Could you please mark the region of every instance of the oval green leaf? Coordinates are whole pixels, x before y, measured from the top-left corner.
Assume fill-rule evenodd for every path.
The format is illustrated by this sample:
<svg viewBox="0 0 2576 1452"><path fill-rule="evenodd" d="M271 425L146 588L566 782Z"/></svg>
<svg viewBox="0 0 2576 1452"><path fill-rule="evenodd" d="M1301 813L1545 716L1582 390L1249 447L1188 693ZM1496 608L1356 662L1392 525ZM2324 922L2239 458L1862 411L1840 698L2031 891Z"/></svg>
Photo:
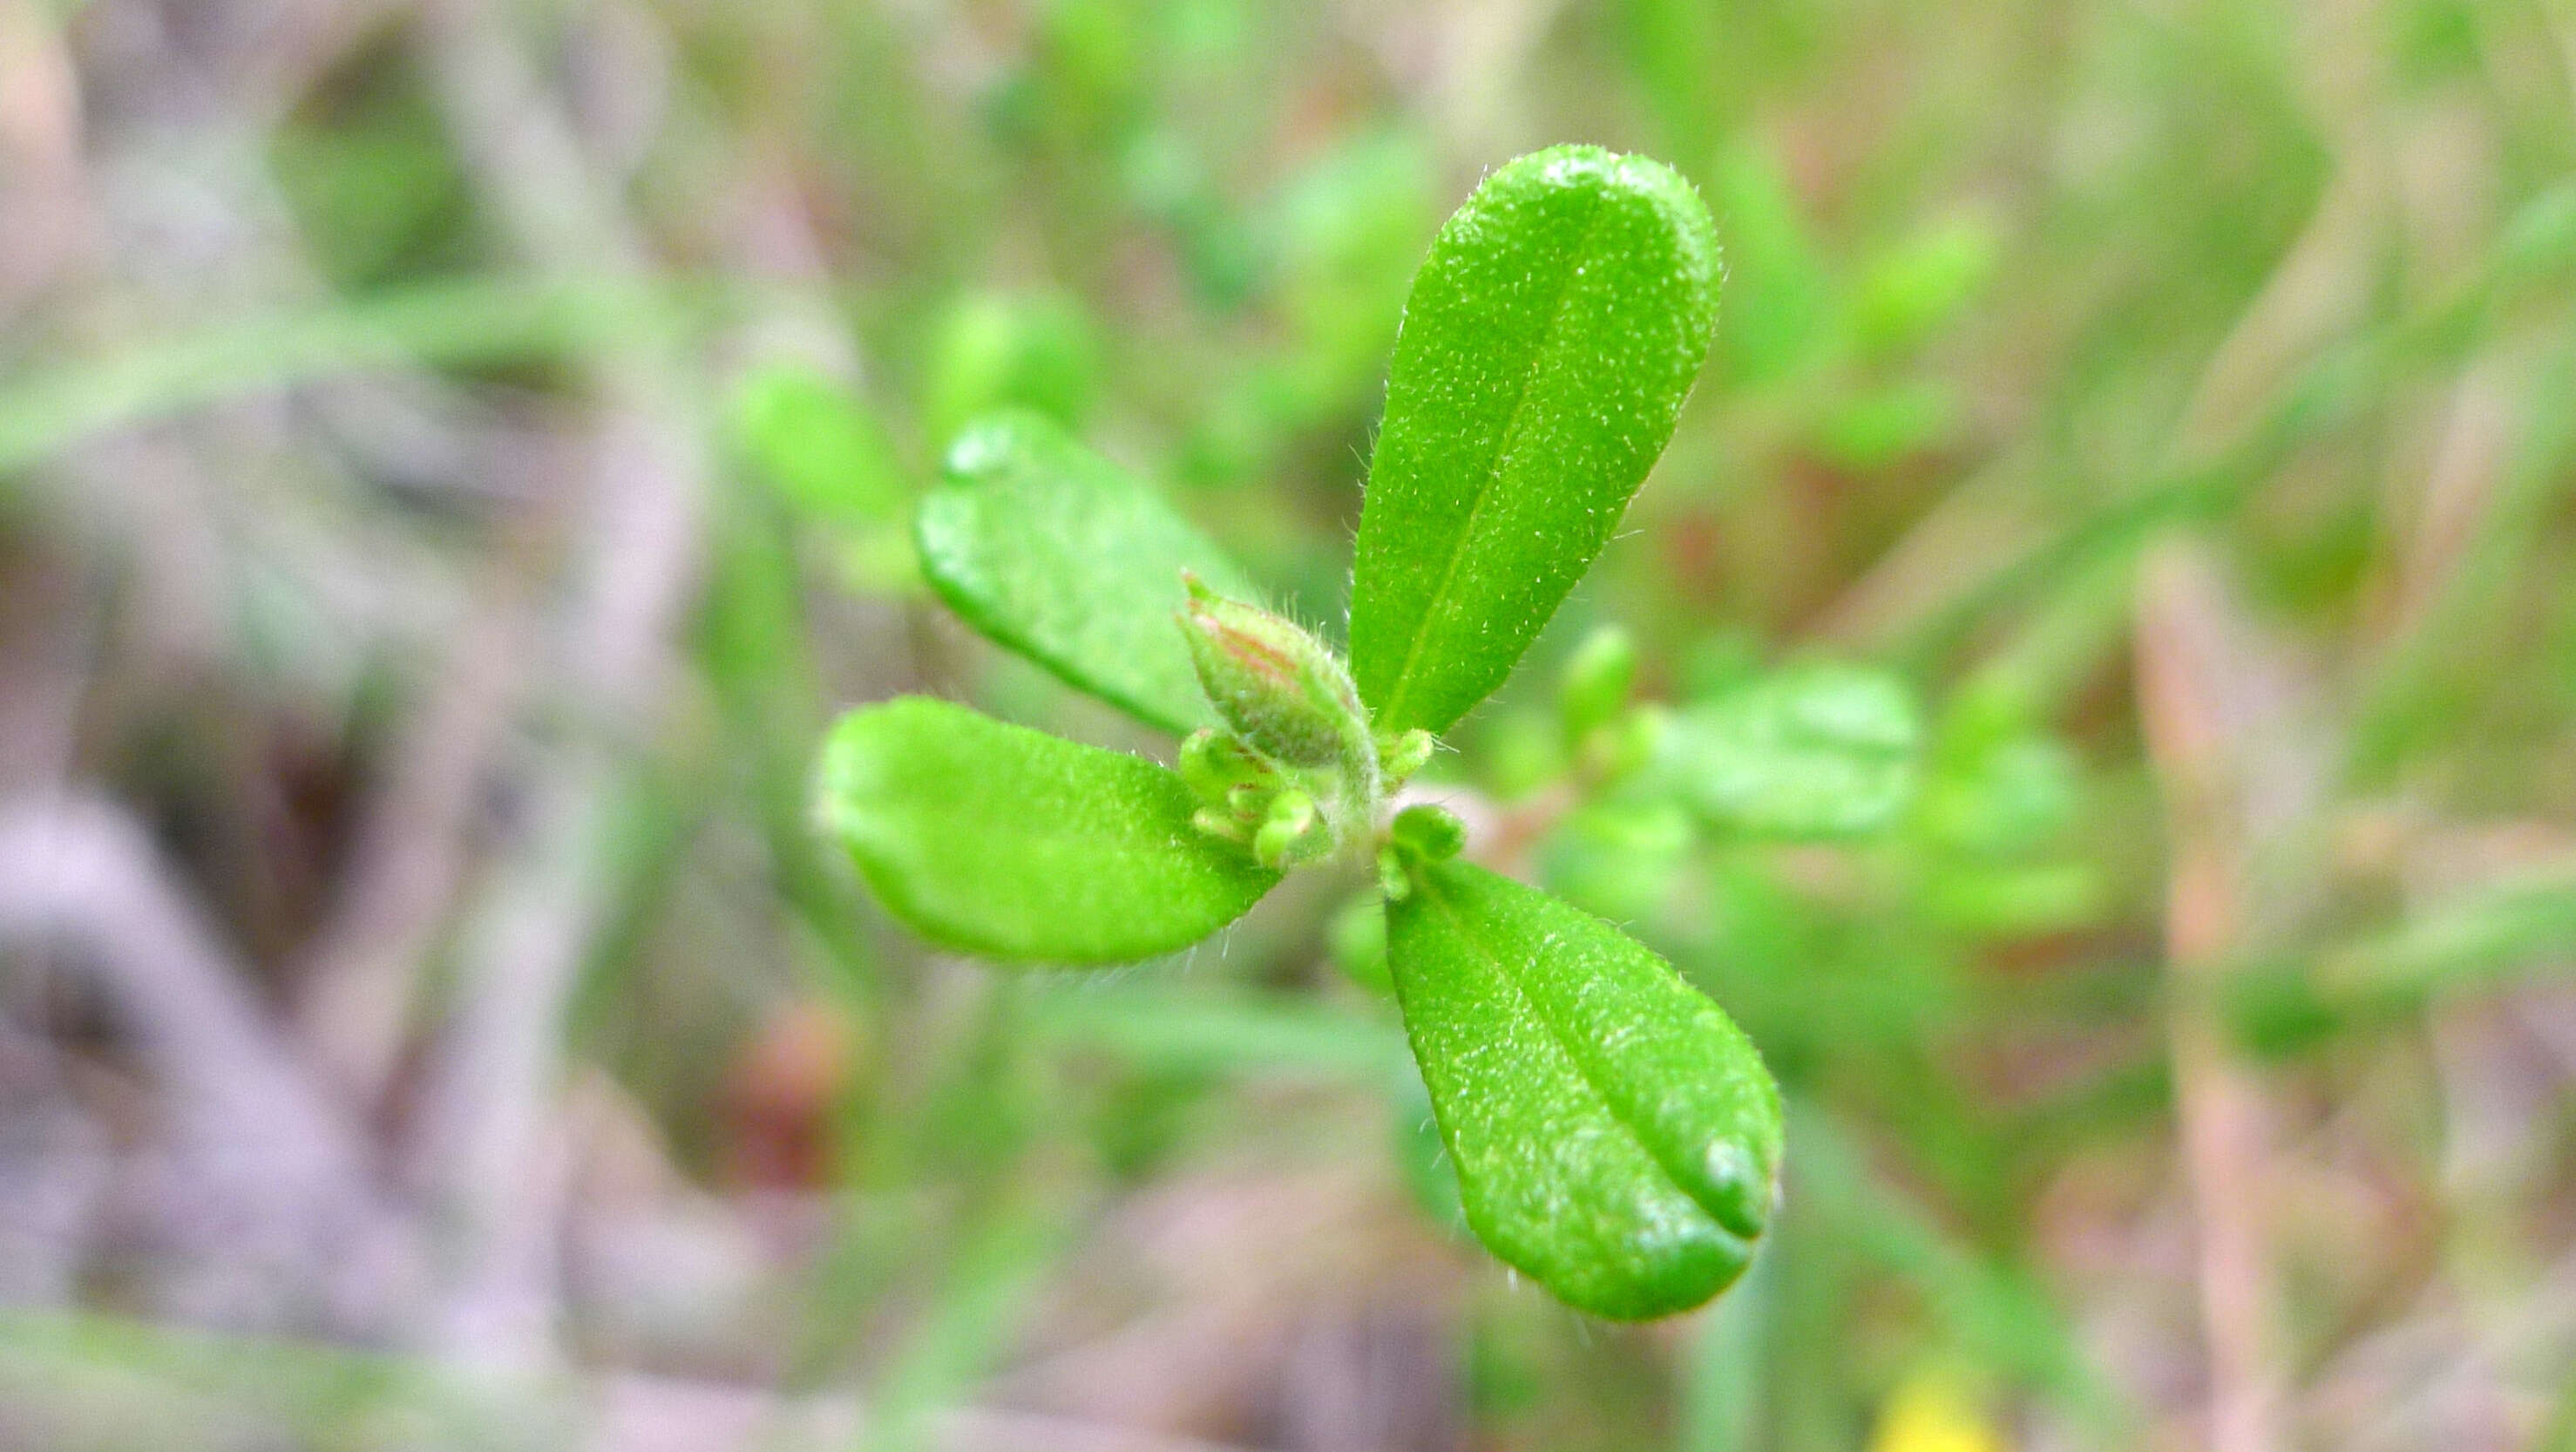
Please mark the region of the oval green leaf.
<svg viewBox="0 0 2576 1452"><path fill-rule="evenodd" d="M923 573L942 598L977 631L1043 666L1067 682L1161 728L1181 734L1215 722L1174 615L1186 600L1180 573L1192 569L1217 593L1239 600L1260 597L1232 561L1146 484L1086 447L1039 414L1015 411L979 418L949 449L942 483L923 500L915 524Z"/></svg>
<svg viewBox="0 0 2576 1452"><path fill-rule="evenodd" d="M908 697L850 712L831 732L819 765L818 812L889 912L926 939L952 949L1005 960L1078 964L1128 963L1186 948L1240 916L1278 879L1236 846L1211 839L1189 825L1196 802L1177 775L1149 761L1005 724L958 705L925 697Z"/></svg>
<svg viewBox="0 0 2576 1452"><path fill-rule="evenodd" d="M1390 368L1387 403L1357 539L1350 630L1353 674L1382 731L1445 730L1500 684L1604 545L1664 444L1708 352L1718 304L1719 250L1707 209L1685 181L1659 163L1588 147L1561 147L1519 158L1495 172L1441 230L1415 280Z"/></svg>
<svg viewBox="0 0 2576 1452"><path fill-rule="evenodd" d="M1683 800L1716 825L1759 836L1813 840L1857 837L1889 826L1911 805L1918 787L1921 726L1914 698L1903 682L1885 672L1847 665L1817 664L1786 669L1676 714L1662 744L1664 766Z"/></svg>
<svg viewBox="0 0 2576 1452"><path fill-rule="evenodd" d="M1443 1135L1457 1166L1468 1222L1488 1248L1576 1308L1613 1319L1642 1319L1681 1311L1709 1299L1741 1274L1770 1215L1783 1140L1778 1090L1749 1040L1715 1004L1682 981L1664 961L1611 926L1542 892L1455 860L1413 868L1414 890L1389 908L1389 952L1400 1004Z"/></svg>

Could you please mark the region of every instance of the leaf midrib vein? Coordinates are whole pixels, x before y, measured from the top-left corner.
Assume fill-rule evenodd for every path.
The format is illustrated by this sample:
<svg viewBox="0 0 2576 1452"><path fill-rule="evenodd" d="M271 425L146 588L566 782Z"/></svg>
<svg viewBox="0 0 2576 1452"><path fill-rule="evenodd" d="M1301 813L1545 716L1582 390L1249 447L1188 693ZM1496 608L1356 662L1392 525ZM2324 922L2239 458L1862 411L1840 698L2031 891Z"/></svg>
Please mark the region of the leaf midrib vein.
<svg viewBox="0 0 2576 1452"><path fill-rule="evenodd" d="M1438 583L1415 622L1394 692L1384 710L1389 719L1402 720L1398 707L1408 699L1417 678L1414 672L1432 625L1450 591L1479 518L1498 481L1502 459L1509 457L1524 420L1531 382L1538 370L1534 365L1522 374L1511 406L1466 517L1450 547L1450 553ZM1608 198L1596 196L1576 251L1576 264L1567 270L1532 358L1548 354L1588 260L1592 239L1609 204Z"/></svg>
<svg viewBox="0 0 2576 1452"><path fill-rule="evenodd" d="M1643 1134L1620 1110L1577 1052L1571 1039L1538 1005L1503 958L1491 950L1471 928L1464 914L1426 879L1418 883L1419 889L1448 916L1460 939L1490 965L1528 1015L1544 1029L1574 1072L1574 1077L1600 1105L1604 1115L1622 1129L1660 1179L1725 1233L1732 1235L1709 1207L1701 1203L1652 1149ZM1551 932L1532 961L1533 969L1559 936Z"/></svg>

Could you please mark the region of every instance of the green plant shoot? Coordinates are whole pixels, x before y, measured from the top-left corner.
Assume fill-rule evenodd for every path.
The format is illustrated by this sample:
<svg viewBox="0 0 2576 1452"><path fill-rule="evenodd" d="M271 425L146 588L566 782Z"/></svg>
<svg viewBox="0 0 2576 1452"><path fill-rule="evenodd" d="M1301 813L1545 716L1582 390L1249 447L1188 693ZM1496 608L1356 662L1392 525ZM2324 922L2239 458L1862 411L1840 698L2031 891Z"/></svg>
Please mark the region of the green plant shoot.
<svg viewBox="0 0 2576 1452"><path fill-rule="evenodd" d="M1742 1274L1771 1215L1783 1147L1779 1095L1748 1038L1644 945L1578 908L1461 859L1471 844L1458 817L1396 796L1445 732L1502 683L1608 540L1669 436L1710 347L1720 277L1714 227L1697 194L1658 162L1563 146L1507 163L1438 232L1408 298L1356 546L1347 661L1302 626L1261 606L1244 573L1155 493L1032 414L1003 414L966 424L916 522L924 576L971 627L1150 725L1183 734L1171 767L997 723L960 706L913 697L852 712L824 751L819 807L886 909L932 942L995 959L1060 965L1121 962L1180 950L1233 922L1288 869L1340 861L1370 864L1382 891L1387 966L1469 1226L1496 1255L1580 1310L1621 1320L1662 1316L1702 1303ZM1570 734L1588 738L1620 709L1634 664L1624 639L1611 638L1579 660L1567 704ZM1701 733L1791 760L1753 775L1802 780L1797 750L1841 716ZM1863 713L1854 728L1874 744L1887 732Z"/></svg>

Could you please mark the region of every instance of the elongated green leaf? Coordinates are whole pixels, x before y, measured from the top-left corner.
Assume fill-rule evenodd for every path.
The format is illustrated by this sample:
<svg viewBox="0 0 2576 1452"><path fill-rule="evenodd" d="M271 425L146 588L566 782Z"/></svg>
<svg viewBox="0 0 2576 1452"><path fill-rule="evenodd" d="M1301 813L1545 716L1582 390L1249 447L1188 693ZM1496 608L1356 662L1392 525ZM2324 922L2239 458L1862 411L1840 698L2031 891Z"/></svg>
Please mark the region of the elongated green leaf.
<svg viewBox="0 0 2576 1452"><path fill-rule="evenodd" d="M1918 785L1921 726L1913 697L1901 681L1883 672L1850 666L1822 664L1788 669L1677 714L1663 740L1663 762L1682 797L1704 816L1733 830L1794 839L1848 838L1886 827L1910 805Z"/></svg>
<svg viewBox="0 0 2576 1452"><path fill-rule="evenodd" d="M1002 723L950 702L910 696L850 713L833 731L822 756L818 806L821 819L852 853L868 883L891 913L928 939L947 947L1008 960L1087 964L1133 961L1183 949L1238 917L1277 880L1236 847L1207 837L1189 825L1195 802L1177 775L1149 761Z"/></svg>
<svg viewBox="0 0 2576 1452"><path fill-rule="evenodd" d="M1357 540L1350 636L1354 676L1382 731L1445 730L1500 684L1604 544L1669 436L1710 344L1718 295L1718 249L1708 211L1686 182L1658 163L1586 147L1561 147L1523 157L1496 171L1442 229L1416 278L1391 366L1388 399Z"/></svg>
<svg viewBox="0 0 2576 1452"><path fill-rule="evenodd" d="M1185 597L1180 574L1187 567L1228 598L1253 599L1260 594L1221 551L1145 485L1036 414L1018 411L981 418L962 433L949 451L942 484L923 501L915 526L924 574L939 594L977 631L1043 665L1069 683L1164 729L1182 733L1215 721L1174 618Z"/></svg>
<svg viewBox="0 0 2576 1452"><path fill-rule="evenodd" d="M1740 1275L1770 1214L1782 1142L1779 1093L1747 1037L1708 999L1681 981L1663 960L1607 924L1545 894L1466 863L1415 865L1413 893L1389 908L1390 957L1403 1014L1459 1175L1468 1221L1490 1250L1577 1308L1612 1318L1641 1320L1702 1303Z"/></svg>

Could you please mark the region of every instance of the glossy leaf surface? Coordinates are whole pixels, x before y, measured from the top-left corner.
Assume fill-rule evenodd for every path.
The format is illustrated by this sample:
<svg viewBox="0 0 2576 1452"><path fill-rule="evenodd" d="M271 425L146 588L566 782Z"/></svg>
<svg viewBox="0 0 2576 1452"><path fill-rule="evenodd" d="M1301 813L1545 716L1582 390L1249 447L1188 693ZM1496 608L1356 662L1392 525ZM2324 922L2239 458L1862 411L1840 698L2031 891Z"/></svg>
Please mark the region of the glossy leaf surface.
<svg viewBox="0 0 2576 1452"><path fill-rule="evenodd" d="M969 426L949 450L942 484L923 500L915 525L924 574L943 599L981 634L1036 661L1069 683L1164 729L1181 733L1215 721L1174 616L1186 599L1180 572L1193 569L1217 593L1241 600L1259 594L1218 548L1145 484L1036 414L1014 412L986 417Z"/></svg>
<svg viewBox="0 0 2576 1452"><path fill-rule="evenodd" d="M1740 1275L1770 1214L1782 1139L1779 1092L1750 1042L1713 1002L1684 983L1662 959L1604 922L1536 890L1463 862L1414 865L1415 890L1389 908L1389 953L1403 1014L1461 1183L1468 1221L1491 1251L1579 1309L1622 1320L1669 1314L1704 1302Z"/></svg>
<svg viewBox="0 0 2576 1452"><path fill-rule="evenodd" d="M822 822L847 848L887 911L927 939L953 949L1009 960L1080 964L1131 962L1186 948L1240 916L1277 880L1235 848L1192 829L1193 799L1177 775L1149 761L1006 724L950 702L908 697L849 713L832 731L821 760L818 808Z"/></svg>
<svg viewBox="0 0 2576 1452"><path fill-rule="evenodd" d="M1658 163L1587 147L1561 147L1522 157L1496 171L1442 229L1416 278L1389 373L1388 400L1357 538L1350 637L1354 676L1382 731L1445 730L1499 685L1606 542L1663 446L1706 355L1716 318L1719 253L1708 211L1686 182Z"/></svg>
<svg viewBox="0 0 2576 1452"><path fill-rule="evenodd" d="M1854 837L1889 825L1912 803L1919 782L1921 726L1914 698L1903 682L1880 671L1841 665L1812 665L1785 670L1678 713L1663 741L1664 762L1682 796L1702 815L1732 830L1795 840Z"/></svg>

